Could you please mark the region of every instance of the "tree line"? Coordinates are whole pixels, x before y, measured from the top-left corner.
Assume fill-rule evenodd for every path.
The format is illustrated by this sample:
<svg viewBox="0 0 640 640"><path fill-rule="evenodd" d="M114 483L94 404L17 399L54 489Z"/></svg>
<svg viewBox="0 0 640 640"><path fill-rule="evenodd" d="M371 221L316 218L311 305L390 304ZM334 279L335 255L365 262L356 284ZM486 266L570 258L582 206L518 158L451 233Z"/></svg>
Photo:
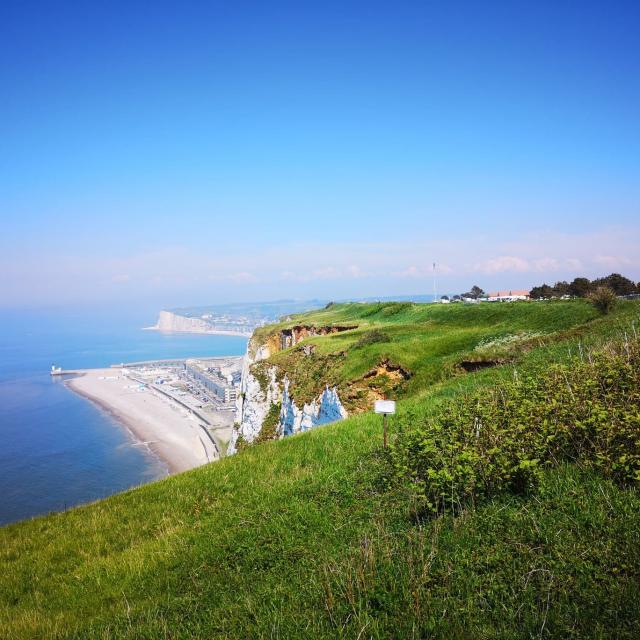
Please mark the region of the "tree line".
<svg viewBox="0 0 640 640"><path fill-rule="evenodd" d="M541 285L533 287L530 292L530 297L533 299L550 298L568 296L575 297L588 297L599 289L604 288L608 289L614 292L616 296L622 296L640 293L640 282L636 283L621 274L615 273L610 274L610 275L592 280L585 277L577 277L572 282L562 281L557 282L552 286L545 283Z"/></svg>
<svg viewBox="0 0 640 640"><path fill-rule="evenodd" d="M486 297L487 295L478 285L474 285L471 290L465 293L453 295L451 298L447 295L441 296L441 300L451 300L455 302L461 301L464 299L477 299Z"/></svg>

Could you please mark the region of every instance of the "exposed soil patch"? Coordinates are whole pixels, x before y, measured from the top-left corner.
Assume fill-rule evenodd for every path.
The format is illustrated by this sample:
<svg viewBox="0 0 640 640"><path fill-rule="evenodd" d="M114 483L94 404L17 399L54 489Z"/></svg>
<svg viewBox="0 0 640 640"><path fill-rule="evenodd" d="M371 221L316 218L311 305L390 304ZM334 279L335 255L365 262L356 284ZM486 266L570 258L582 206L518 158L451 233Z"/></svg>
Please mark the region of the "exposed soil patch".
<svg viewBox="0 0 640 640"><path fill-rule="evenodd" d="M400 382L410 378L411 374L400 366L390 362L388 359L384 359L375 367L366 373L363 377L363 379L368 379L386 375L389 379Z"/></svg>
<svg viewBox="0 0 640 640"><path fill-rule="evenodd" d="M280 349L283 350L295 345L306 338L311 337L322 336L351 330L357 328L357 325L329 326L318 327L307 325L299 325L288 329L284 329L280 331Z"/></svg>
<svg viewBox="0 0 640 640"><path fill-rule="evenodd" d="M358 380L351 382L344 393L343 402L349 411L353 412L370 410L374 401L387 398L397 394L403 383L411 377L411 373L400 366L385 358Z"/></svg>

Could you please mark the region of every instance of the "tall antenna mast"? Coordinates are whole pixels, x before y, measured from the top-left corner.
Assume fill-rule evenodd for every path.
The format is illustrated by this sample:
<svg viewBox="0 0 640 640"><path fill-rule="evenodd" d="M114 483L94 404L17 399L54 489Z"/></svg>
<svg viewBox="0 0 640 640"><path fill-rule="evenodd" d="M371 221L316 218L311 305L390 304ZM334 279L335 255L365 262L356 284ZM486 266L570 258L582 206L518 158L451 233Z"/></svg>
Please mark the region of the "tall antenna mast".
<svg viewBox="0 0 640 640"><path fill-rule="evenodd" d="M437 300L436 279L436 264L437 263L433 262L433 301L436 302Z"/></svg>

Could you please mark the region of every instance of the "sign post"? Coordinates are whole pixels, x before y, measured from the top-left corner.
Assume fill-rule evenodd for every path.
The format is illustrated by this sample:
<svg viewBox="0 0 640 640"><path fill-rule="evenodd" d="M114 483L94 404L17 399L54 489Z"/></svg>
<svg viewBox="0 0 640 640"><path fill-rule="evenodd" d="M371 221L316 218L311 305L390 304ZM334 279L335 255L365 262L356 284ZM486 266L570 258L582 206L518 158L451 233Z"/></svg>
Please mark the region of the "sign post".
<svg viewBox="0 0 640 640"><path fill-rule="evenodd" d="M395 414L396 409L396 405L395 401L387 400L377 400L374 404L374 413L383 415L383 445L386 450L388 445L387 426L387 416Z"/></svg>

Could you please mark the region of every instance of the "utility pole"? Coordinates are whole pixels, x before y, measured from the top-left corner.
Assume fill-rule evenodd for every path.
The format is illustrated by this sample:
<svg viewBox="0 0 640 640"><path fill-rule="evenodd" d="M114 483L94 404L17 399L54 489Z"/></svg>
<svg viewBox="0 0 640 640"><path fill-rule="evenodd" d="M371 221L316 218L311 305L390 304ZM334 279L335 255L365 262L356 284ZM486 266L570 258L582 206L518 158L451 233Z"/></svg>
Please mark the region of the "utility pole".
<svg viewBox="0 0 640 640"><path fill-rule="evenodd" d="M436 264L437 263L433 262L433 297L434 295L433 301L436 302L437 300L436 278Z"/></svg>

